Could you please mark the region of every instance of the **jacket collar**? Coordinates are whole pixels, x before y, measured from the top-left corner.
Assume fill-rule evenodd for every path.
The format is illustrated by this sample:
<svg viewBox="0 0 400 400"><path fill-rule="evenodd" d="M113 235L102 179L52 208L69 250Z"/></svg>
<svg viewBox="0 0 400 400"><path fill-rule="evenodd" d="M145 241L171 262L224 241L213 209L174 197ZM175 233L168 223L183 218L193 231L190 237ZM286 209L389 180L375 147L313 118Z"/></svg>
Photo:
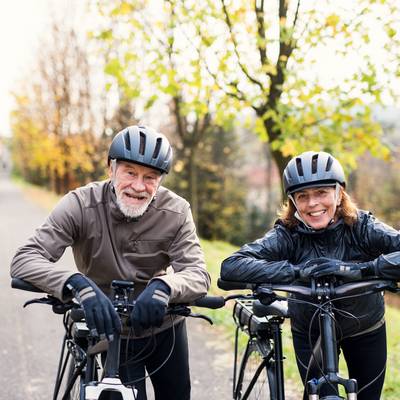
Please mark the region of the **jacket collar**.
<svg viewBox="0 0 400 400"><path fill-rule="evenodd" d="M314 235L323 235L335 232L341 229L341 228L344 224L344 221L341 217L339 220L329 225L326 228L318 230L311 229L301 222L299 222L299 225L294 228L295 231L301 233L301 234Z"/></svg>

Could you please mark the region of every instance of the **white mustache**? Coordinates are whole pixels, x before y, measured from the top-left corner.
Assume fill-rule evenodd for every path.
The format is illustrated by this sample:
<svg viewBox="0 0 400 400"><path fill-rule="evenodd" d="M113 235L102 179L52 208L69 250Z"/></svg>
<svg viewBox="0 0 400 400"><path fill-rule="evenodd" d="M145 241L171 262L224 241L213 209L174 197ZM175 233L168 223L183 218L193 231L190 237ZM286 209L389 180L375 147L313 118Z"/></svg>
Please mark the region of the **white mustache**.
<svg viewBox="0 0 400 400"><path fill-rule="evenodd" d="M151 198L150 197L150 195L146 192L136 192L135 190L131 189L126 189L125 191L124 189L122 193L127 194L131 196L143 197L147 199Z"/></svg>

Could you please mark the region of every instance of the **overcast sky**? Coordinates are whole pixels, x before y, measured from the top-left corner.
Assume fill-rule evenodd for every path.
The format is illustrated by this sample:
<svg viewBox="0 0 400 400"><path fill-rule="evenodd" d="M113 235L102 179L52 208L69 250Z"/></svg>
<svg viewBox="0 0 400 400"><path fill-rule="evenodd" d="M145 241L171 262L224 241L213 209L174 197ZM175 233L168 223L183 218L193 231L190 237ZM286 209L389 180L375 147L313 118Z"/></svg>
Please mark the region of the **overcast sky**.
<svg viewBox="0 0 400 400"><path fill-rule="evenodd" d="M28 75L30 65L33 59L40 35L44 35L49 25L49 21L53 13L63 12L69 17L76 14L85 2L82 0L0 0L0 135L10 135L9 122L9 116L13 103L12 97L9 92L16 87L17 82Z"/></svg>
<svg viewBox="0 0 400 400"><path fill-rule="evenodd" d="M82 16L87 2L83 0L0 0L0 135L10 135L9 122L9 114L13 105L13 101L10 91L22 80L28 76L32 66L32 62L38 42L40 36L46 34L52 14L62 15L64 20L73 21L80 26L85 26ZM326 48L325 52L321 51L319 59L318 75L329 77L333 70L336 80L340 75L340 69L346 70L346 63L338 63ZM376 46L374 50L376 53L380 46Z"/></svg>
<svg viewBox="0 0 400 400"><path fill-rule="evenodd" d="M47 0L0 0L0 49L1 53L0 72L0 135L9 134L9 122L8 117L12 104L12 98L9 93L12 89L15 81L27 70L26 66L32 61L33 49L36 45L38 34L45 23L47 11Z"/></svg>

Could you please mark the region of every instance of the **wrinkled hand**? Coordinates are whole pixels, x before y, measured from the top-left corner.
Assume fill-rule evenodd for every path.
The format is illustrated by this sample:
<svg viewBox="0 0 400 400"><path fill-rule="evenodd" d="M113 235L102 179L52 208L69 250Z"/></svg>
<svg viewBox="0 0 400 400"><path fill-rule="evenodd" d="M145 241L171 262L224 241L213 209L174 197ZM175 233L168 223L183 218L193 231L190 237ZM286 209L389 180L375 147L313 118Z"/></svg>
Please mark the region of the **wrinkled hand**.
<svg viewBox="0 0 400 400"><path fill-rule="evenodd" d="M70 289L75 297L83 308L85 315L86 323L92 335L101 339L107 338L111 342L113 339L114 331L121 332L121 321L119 316L113 306L111 301L100 289L95 283L88 278L80 274L76 274L69 278L66 283L66 287Z"/></svg>
<svg viewBox="0 0 400 400"><path fill-rule="evenodd" d="M358 280L368 275L373 275L374 267L373 261L362 263L358 263L322 257L320 258L312 259L306 262L299 270L299 275L300 279L320 278L321 277L332 275L344 278L350 280Z"/></svg>
<svg viewBox="0 0 400 400"><path fill-rule="evenodd" d="M147 329L151 327L159 327L162 325L168 304L170 293L170 287L161 280L153 280L138 297L130 317L131 323L136 330L140 331L140 328Z"/></svg>

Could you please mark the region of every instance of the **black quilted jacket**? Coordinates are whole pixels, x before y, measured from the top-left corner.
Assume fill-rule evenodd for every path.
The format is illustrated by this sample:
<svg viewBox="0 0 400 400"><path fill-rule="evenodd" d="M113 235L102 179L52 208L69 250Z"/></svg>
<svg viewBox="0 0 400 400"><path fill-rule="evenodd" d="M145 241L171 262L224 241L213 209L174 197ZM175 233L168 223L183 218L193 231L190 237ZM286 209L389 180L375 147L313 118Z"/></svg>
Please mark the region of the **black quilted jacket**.
<svg viewBox="0 0 400 400"><path fill-rule="evenodd" d="M370 213L363 211L358 211L358 221L352 226L348 226L341 220L333 224L323 231L311 231L300 225L293 229L289 230L278 220L273 228L262 238L246 245L222 262L221 278L226 280L257 283L285 283L294 282L294 274L293 265L300 264L312 258L325 257L347 261L353 261L360 262L373 260L383 254L398 253L393 255L394 259L398 258L399 272L398 277L400 281L400 233L377 219ZM364 331L382 319L384 314L384 303L382 294L378 293L352 299L335 302L337 309L345 311L336 313L337 320L342 332L345 336ZM308 332L315 308L311 306L289 302L289 311L291 315L292 329L304 332Z"/></svg>

